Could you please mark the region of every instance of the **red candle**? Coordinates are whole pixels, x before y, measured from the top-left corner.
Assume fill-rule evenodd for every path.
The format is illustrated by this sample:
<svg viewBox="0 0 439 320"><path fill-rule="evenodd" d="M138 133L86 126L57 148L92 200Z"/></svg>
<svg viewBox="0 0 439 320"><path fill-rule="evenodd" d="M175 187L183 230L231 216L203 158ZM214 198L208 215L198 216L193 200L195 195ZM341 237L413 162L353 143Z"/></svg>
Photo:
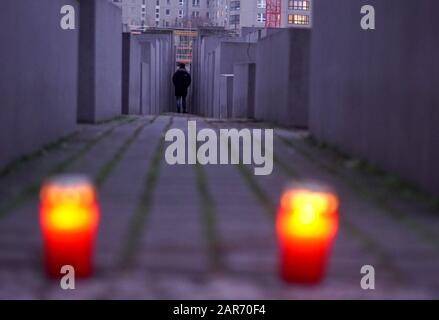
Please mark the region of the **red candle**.
<svg viewBox="0 0 439 320"><path fill-rule="evenodd" d="M320 282L324 275L328 258L338 227L338 200L335 195L320 188L313 186L313 188L296 188L288 190L282 195L280 205L278 210L276 226L277 230L278 242L280 250L280 266L282 278L287 282L292 283L316 283Z"/></svg>
<svg viewBox="0 0 439 320"><path fill-rule="evenodd" d="M81 278L90 276L92 272L92 259L95 239L97 231L99 219L99 211L95 189L88 179L78 176L61 176L50 180L44 184L41 191L40 214L40 224L44 246L44 260L46 270L49 276L57 278L61 276L60 272L62 267L66 265L70 265L74 268L76 277Z"/></svg>

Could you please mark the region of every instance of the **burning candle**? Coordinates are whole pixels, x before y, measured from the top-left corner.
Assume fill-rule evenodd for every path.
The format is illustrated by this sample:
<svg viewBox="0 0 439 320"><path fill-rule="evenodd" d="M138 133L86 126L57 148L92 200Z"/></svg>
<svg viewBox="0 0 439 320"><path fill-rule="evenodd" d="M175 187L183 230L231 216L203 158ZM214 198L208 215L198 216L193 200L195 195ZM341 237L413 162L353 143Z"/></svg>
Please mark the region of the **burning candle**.
<svg viewBox="0 0 439 320"><path fill-rule="evenodd" d="M44 183L41 191L40 212L40 224L44 246L44 259L46 270L49 276L54 277L60 277L61 268L66 265L74 266L75 276L80 278L88 277L92 272L92 259L95 239L97 231L99 219L99 212L96 194L94 187L88 179L80 176L60 176L52 179Z"/></svg>
<svg viewBox="0 0 439 320"><path fill-rule="evenodd" d="M336 235L338 227L338 199L334 194L321 187L315 186L307 187L301 188L301 187L289 189L282 195L278 212L276 225L278 240L280 251L280 265L282 278L287 282L292 283L318 283L323 278L333 241Z"/></svg>

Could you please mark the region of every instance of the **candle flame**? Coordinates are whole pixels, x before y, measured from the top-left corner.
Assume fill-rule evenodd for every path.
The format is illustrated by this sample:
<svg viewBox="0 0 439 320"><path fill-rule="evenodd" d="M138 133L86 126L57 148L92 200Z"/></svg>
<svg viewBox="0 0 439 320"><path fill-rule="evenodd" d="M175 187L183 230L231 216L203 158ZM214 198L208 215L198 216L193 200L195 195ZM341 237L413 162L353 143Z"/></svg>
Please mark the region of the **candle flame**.
<svg viewBox="0 0 439 320"><path fill-rule="evenodd" d="M74 231L83 230L96 227L98 222L98 212L95 191L92 185L85 183L74 185L65 186L54 183L48 183L43 188L41 194L41 223L47 230L70 231Z"/></svg>
<svg viewBox="0 0 439 320"><path fill-rule="evenodd" d="M298 189L288 191L282 196L280 212L278 219L278 227L280 232L287 236L316 237L335 234L337 227L337 217L338 201L335 195L328 193L319 192L307 190Z"/></svg>

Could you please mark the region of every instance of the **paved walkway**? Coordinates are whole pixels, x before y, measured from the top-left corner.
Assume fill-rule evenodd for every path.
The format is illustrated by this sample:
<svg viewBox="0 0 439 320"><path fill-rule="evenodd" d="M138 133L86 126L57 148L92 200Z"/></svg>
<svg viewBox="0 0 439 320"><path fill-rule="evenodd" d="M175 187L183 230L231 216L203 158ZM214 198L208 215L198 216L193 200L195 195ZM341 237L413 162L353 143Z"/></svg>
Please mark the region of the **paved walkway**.
<svg viewBox="0 0 439 320"><path fill-rule="evenodd" d="M439 216L423 198L389 182L390 177L364 173L354 161L341 158L333 151L316 147L301 132L275 129L275 162L273 174L266 177L254 176L252 168L245 166L168 166L164 160L165 143L163 133L170 128L180 128L186 132L188 117L173 115L156 117L126 117L96 126L81 126L78 133L23 161L0 176L0 298L39 299L78 298L129 299L253 299L354 298L366 299L389 298L439 298ZM99 187L101 221L96 253L96 275L90 280L78 282L75 291L62 291L58 283L45 279L41 267L41 243L38 225L38 187L45 176L64 172L84 173L93 178ZM341 199L341 223L326 282L316 287L286 286L279 280L276 271L276 250L273 220L273 208L283 187L289 182L300 178L313 178L329 183L337 189ZM200 128L207 127L218 128L270 127L262 123L227 122L192 117ZM376 269L376 291L363 291L360 286L360 270L363 265L373 265Z"/></svg>

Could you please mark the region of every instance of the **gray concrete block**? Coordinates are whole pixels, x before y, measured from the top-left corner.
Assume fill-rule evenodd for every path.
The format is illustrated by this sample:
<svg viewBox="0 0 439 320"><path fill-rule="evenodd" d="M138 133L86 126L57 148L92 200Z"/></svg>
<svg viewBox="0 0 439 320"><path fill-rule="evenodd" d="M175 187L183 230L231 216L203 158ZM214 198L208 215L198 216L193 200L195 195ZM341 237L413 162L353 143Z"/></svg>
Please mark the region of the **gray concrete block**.
<svg viewBox="0 0 439 320"><path fill-rule="evenodd" d="M142 62L141 77L142 82L141 83L141 114L154 114L151 109L151 83L150 68L150 64Z"/></svg>
<svg viewBox="0 0 439 320"><path fill-rule="evenodd" d="M73 132L76 126L78 58L79 30L62 30L60 26L61 17L60 10L63 5L72 5L79 12L78 2L71 0L42 0L38 1L28 0L5 0L1 2L0 19L1 23L0 34L2 45L0 52L1 69L0 76L0 168L23 154L31 152L52 141Z"/></svg>
<svg viewBox="0 0 439 320"><path fill-rule="evenodd" d="M232 118L254 118L255 97L256 75L256 63L242 63L240 64L234 64L234 79L233 102L233 107Z"/></svg>
<svg viewBox="0 0 439 320"><path fill-rule="evenodd" d="M122 59L122 27L120 24L122 12L119 8L107 1L97 1L96 42L96 102L95 121L101 121L110 119L121 114Z"/></svg>
<svg viewBox="0 0 439 320"><path fill-rule="evenodd" d="M307 127L308 123L309 88L309 52L310 30L306 29L295 29L291 28L282 30L269 35L262 39L257 44L257 54L255 117L260 120L270 121L284 126Z"/></svg>
<svg viewBox="0 0 439 320"><path fill-rule="evenodd" d="M140 114L141 88L141 46L139 42L135 37L128 33L123 33L123 79L122 102L122 110L123 114Z"/></svg>
<svg viewBox="0 0 439 320"><path fill-rule="evenodd" d="M219 92L220 98L219 98L220 118L224 119L228 119L232 118L233 114L233 104L234 74L222 74L220 80L219 88Z"/></svg>
<svg viewBox="0 0 439 320"><path fill-rule="evenodd" d="M212 117L214 116L214 112L213 107L214 103L215 81L215 74L216 56L216 52L214 51L209 55L208 62L208 66L207 66L209 71L207 80L208 82L208 86L206 100L206 106L205 106L207 111L206 115Z"/></svg>
<svg viewBox="0 0 439 320"><path fill-rule="evenodd" d="M193 77L194 83L192 88L194 109L198 114L213 117L219 117L219 87L220 75L225 73L229 74L233 73L233 67L234 63L247 62L255 60L255 45L249 42L245 42L240 38L232 37L229 32L223 29L213 30L200 29L198 38L194 42Z"/></svg>
<svg viewBox="0 0 439 320"><path fill-rule="evenodd" d="M256 59L256 46L254 43L232 42L221 42L215 50L214 76L213 108L212 116L216 117L220 117L220 92L219 90L221 78L221 74L232 74L235 63L250 62L254 62Z"/></svg>
<svg viewBox="0 0 439 320"><path fill-rule="evenodd" d="M191 89L192 93L192 112L202 115L207 115L208 107L206 104L207 87L211 85L207 83L209 74L208 63L209 55L218 45L223 40L231 39L230 32L223 28L207 27L198 29L198 36L194 39L193 46L193 59L191 69L192 69L193 85Z"/></svg>
<svg viewBox="0 0 439 320"><path fill-rule="evenodd" d="M142 82L139 86L139 101L142 101L142 112L148 114L156 114L173 110L174 102L174 89L172 83L172 76L175 70L175 54L173 32L169 30L156 29L152 29L144 33L135 37L141 48L140 63L144 63L149 65L149 75L141 74ZM149 96L150 103L148 107L144 106L144 97ZM139 70L142 68L139 64Z"/></svg>
<svg viewBox="0 0 439 320"><path fill-rule="evenodd" d="M122 27L120 22L122 14L121 9L109 2L104 0L80 0L80 25L79 74L78 109L78 121L83 122L96 122L106 120L121 114L122 58Z"/></svg>
<svg viewBox="0 0 439 320"><path fill-rule="evenodd" d="M437 89L439 82L439 61L437 57L439 42L435 30L439 30L439 21L436 16L439 9L439 2L435 0L418 1L415 7L410 0L392 0L384 1L372 0L366 3L375 6L377 26L376 31L365 31L360 28L360 9L364 2L359 0L337 0L333 1L315 0L315 22L312 39L310 125L312 133L321 140L338 146L345 151L359 157L364 158L384 169L394 172L439 196L439 132L437 125L439 118L439 95Z"/></svg>

